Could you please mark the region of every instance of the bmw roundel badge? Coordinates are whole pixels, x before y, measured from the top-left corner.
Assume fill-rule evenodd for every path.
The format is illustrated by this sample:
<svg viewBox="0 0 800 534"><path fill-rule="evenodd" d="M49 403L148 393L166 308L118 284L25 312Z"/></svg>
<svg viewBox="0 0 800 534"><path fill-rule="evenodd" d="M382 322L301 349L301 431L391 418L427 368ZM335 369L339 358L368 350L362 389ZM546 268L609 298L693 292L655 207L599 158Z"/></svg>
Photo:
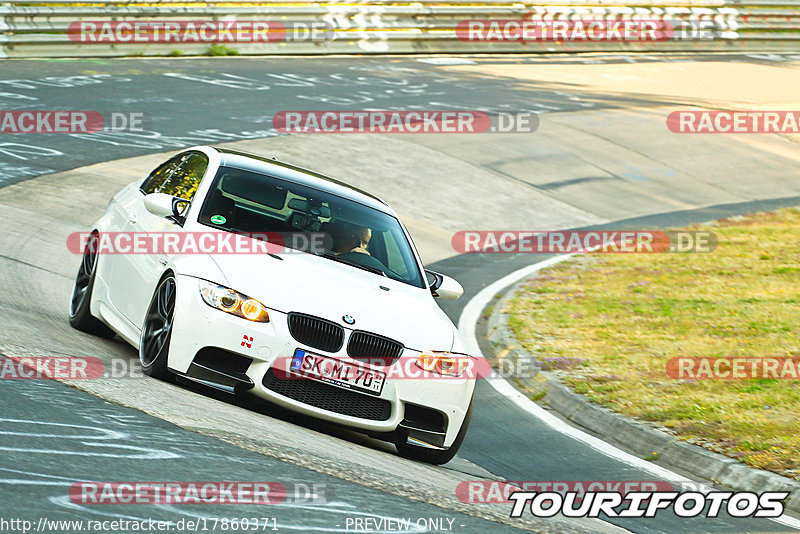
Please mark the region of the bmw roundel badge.
<svg viewBox="0 0 800 534"><path fill-rule="evenodd" d="M345 323L349 325L353 325L355 323L355 319L350 315L344 315L342 318L342 319Z"/></svg>

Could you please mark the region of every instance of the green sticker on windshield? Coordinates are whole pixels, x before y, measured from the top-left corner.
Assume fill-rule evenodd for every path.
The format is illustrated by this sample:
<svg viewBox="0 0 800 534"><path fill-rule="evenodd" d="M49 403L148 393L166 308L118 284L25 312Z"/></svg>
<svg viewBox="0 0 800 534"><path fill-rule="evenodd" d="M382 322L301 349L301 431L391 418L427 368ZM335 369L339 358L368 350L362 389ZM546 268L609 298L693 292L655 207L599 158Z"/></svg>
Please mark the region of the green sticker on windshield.
<svg viewBox="0 0 800 534"><path fill-rule="evenodd" d="M214 215L210 217L210 221L215 224L224 224L226 223L226 219L224 216L220 215Z"/></svg>

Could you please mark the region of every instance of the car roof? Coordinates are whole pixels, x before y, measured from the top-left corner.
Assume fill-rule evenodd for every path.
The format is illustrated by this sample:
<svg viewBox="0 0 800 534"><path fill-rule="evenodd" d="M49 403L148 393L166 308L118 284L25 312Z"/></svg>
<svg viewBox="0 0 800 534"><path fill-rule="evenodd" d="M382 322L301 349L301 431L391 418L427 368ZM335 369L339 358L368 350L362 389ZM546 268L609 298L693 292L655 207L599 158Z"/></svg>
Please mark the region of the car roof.
<svg viewBox="0 0 800 534"><path fill-rule="evenodd" d="M365 191L325 175L270 158L240 151L217 147L211 147L220 153L222 160L221 165L262 173L339 196L350 199L388 214L395 215L392 209L381 199Z"/></svg>

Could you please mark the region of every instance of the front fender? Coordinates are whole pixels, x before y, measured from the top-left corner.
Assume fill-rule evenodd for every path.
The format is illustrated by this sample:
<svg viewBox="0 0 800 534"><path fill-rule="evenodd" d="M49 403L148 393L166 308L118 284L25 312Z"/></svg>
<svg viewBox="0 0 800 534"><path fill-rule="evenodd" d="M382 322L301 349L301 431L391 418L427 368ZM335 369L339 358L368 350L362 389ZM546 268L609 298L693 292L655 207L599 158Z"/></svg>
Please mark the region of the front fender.
<svg viewBox="0 0 800 534"><path fill-rule="evenodd" d="M225 285L230 284L222 271L209 255L184 255L172 257L167 267L177 275L182 275L190 277L203 279Z"/></svg>

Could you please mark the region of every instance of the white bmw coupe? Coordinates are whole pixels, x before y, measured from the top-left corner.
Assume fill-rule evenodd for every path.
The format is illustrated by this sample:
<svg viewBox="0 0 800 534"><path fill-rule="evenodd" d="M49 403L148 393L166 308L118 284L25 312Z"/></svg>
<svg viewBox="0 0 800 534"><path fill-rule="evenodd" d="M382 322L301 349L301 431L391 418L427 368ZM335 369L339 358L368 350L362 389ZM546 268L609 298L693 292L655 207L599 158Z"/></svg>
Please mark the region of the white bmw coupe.
<svg viewBox="0 0 800 534"><path fill-rule="evenodd" d="M425 269L406 229L386 203L370 194L316 173L263 157L211 147L193 147L169 159L146 177L120 190L86 238L69 310L70 324L80 330L109 337L117 334L138 349L144 373L164 380L178 376L233 393L249 392L286 408L353 428L394 443L402 456L440 465L452 459L465 437L474 401L475 377L458 331L433 298L457 299L464 290L454 279ZM141 243L160 235L162 243L143 252L119 251L120 243ZM279 236L280 246L254 253L265 240L257 235ZM233 236L237 247L214 246ZM104 239L119 249L104 254Z"/></svg>

